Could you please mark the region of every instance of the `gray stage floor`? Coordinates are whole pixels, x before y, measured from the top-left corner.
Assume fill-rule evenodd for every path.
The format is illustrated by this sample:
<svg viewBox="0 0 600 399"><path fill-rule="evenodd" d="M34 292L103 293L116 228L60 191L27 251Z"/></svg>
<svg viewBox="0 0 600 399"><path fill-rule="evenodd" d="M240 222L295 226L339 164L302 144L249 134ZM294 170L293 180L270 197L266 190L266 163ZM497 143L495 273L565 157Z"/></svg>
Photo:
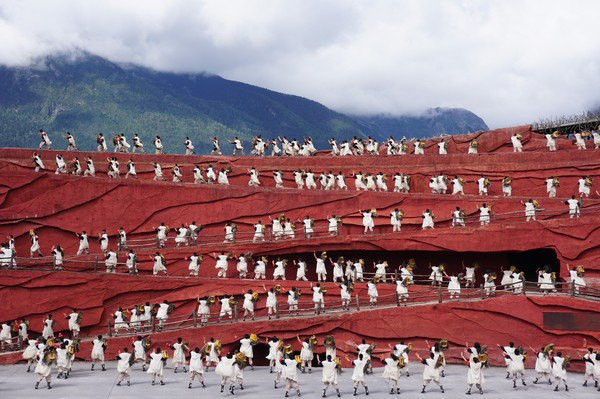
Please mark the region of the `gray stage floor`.
<svg viewBox="0 0 600 399"><path fill-rule="evenodd" d="M40 390L34 390L36 375L32 373L26 373L26 365L0 366L0 398L130 398L135 396L139 398L208 398L231 397L231 394L219 394L219 380L212 369L205 376L207 388L203 388L196 382L193 389L187 389L188 376L182 372L175 374L169 365L165 372L165 386L151 386L149 375L141 371L140 365L136 365L131 377L132 386L115 386L117 374L115 362L107 363L107 372L97 371L91 373L88 363L75 363L71 376L68 380L56 379L53 372L53 390L47 390L44 383L40 384ZM493 368L485 370L484 396L474 392L472 397L530 399L543 397L560 398L600 398L600 394L592 386L582 387L583 374L569 373L570 391L553 392L553 387L546 384L533 385L534 371L528 369L526 376L527 386L518 385L517 389L512 389L512 382L505 378L504 368ZM446 376L442 380L446 393L442 394L437 386L430 384L425 395L420 394L422 370L421 364L413 363L410 366L411 376L401 378L400 385L402 398L466 398L466 367L453 365L447 367ZM284 388L273 389L273 379L267 368L258 367L254 370L246 369L244 373L245 382L243 391L236 390L235 397L268 399L284 397ZM317 368L310 374L300 374L300 385L303 398L321 398L321 371ZM386 383L381 377L382 369L375 369L374 375L366 376L370 391L369 398L389 398L397 395L390 395ZM342 397L352 397L351 370L344 370L340 377L340 382ZM335 393L330 388L327 397L336 398ZM359 397L364 397L364 391L359 389Z"/></svg>

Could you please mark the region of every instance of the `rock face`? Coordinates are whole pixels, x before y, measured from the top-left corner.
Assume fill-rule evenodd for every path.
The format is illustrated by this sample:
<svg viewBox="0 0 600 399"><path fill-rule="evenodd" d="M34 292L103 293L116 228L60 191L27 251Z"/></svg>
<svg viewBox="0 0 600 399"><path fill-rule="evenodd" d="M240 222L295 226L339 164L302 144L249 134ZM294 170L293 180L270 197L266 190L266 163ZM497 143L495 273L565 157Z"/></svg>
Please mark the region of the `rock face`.
<svg viewBox="0 0 600 399"><path fill-rule="evenodd" d="M409 257L417 259L416 275L428 276L428 262L446 262L449 275L462 271L461 260L478 261L477 286L486 270L498 272L514 263L534 277L536 268L548 263L562 280L568 280L567 265L584 265L590 286L600 277L600 228L599 197L593 187L591 198L584 201L582 218L569 220L564 200L577 192L577 180L583 175L591 175L596 185L600 178L598 151L576 151L568 140L559 140L559 152L547 153L544 139L525 126L447 138L449 155L436 155L438 139L426 141L425 156L334 157L327 154L304 158L206 157L163 155L115 154L123 167L129 158L136 161L139 179L106 179L106 153L63 153L65 159L93 157L99 175L95 178L53 174L56 151L41 151L48 172L34 173L29 150L0 149L0 236L15 235L19 266L26 269L0 272L0 301L11 305L2 312L3 319L29 318L33 334L40 332L42 319L47 312L55 313L60 331L67 325L59 316L73 307L84 312L83 333L89 335L104 332L116 308L167 299L177 306L171 317L188 318L196 308L196 297L210 295L239 295L251 288L260 292L258 315L265 316L263 281L237 280L234 261L230 262L227 280L216 280L215 253L230 252L308 260L310 280L315 280L313 252L327 251L330 257L366 258L366 272L373 272L372 260L389 259L392 270ZM296 334L335 335L341 353L356 353L346 341L368 337L383 352L403 338L420 348L425 348L424 340L448 338L453 348L448 359L458 361L460 345L477 340L488 345L503 344L510 340L536 348L551 342L571 352L579 348L584 337L591 347L600 344L596 323L600 309L595 302L561 296L536 297L504 295L500 298L463 303L448 302L445 292L443 303L404 308L389 307L396 285L388 284L379 286L380 296L388 298L386 309L320 317L236 323L227 328L215 326L154 334L153 341L162 345L179 336L193 337L192 343L200 345L206 337L215 336L230 348L243 333L254 332L266 337L275 334L291 341ZM75 233L85 230L94 238L106 227L114 250L119 226L127 230L129 243L137 252L143 277L90 273L104 269L98 243L91 239L91 254L74 259L78 244ZM332 213L344 219L339 237L322 234L307 240L300 231L296 240L252 244L252 225L284 213L294 221L310 215L321 232ZM175 248L172 240L162 251L172 278L152 277L150 257L155 253L154 228L163 222L172 228L194 221L204 226L197 247ZM411 194L355 191L351 172L406 173L412 176ZM296 190L290 173L297 169L310 169L314 172L341 171L347 176L348 191ZM46 256L52 245L61 244L66 252L65 272L52 272L37 260L28 260L28 231L35 228ZM449 176L459 175L467 181L465 196L432 195L428 188L429 177L442 173ZM192 165L231 167L230 186L192 184ZM161 162L166 178L176 162L184 173L183 184L151 181L153 161ZM295 282L295 267L287 267L287 282L265 280L267 289L278 283L286 290L295 285L303 290L302 305L310 308L309 282ZM544 210L536 222L525 223L521 200L536 199ZM377 209L375 235L363 235L359 209ZM188 263L184 258L195 252L204 255L199 278L186 278ZM472 219L466 228L450 228L451 212L459 205ZM392 234L388 214L397 207L405 211L402 232ZM239 243L223 244L223 227L228 221L238 224ZM490 226L479 226L477 209L485 201L496 215ZM547 199L544 180L549 176L561 177L557 198ZM478 197L475 180L484 175L492 180L488 198ZM421 231L421 215L428 207L435 215L436 229ZM526 152L519 154L511 153L510 135L521 132ZM513 177L513 198L501 198L500 180L505 176ZM253 165L259 171L263 188L248 187L248 169ZM283 170L287 189L275 189L271 175L274 170ZM328 281L328 304L339 299L339 287ZM465 154L473 137L478 139L480 155ZM119 337L110 347L109 356L132 339ZM366 284L357 283L355 293L365 301ZM430 289L426 284L411 287L412 296ZM464 297L481 298L479 288L463 292ZM87 359L90 350L86 342L80 355ZM273 267L268 265L267 278L272 279ZM0 357L0 361L16 361L16 357ZM494 353L494 363L503 361ZM126 260L122 251L119 262Z"/></svg>

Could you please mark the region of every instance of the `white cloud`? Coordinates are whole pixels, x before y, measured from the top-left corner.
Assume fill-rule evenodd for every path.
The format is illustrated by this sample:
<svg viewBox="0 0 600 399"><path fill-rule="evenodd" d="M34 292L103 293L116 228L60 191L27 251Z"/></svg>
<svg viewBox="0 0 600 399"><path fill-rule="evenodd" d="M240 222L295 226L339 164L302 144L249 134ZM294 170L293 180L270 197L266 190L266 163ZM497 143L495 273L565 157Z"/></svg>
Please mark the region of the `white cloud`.
<svg viewBox="0 0 600 399"><path fill-rule="evenodd" d="M0 63L25 66L35 57L78 48L121 62L132 62L162 70L208 72L317 100L336 110L360 113L416 113L433 106L465 107L480 115L492 126L503 126L534 121L541 117L579 112L598 105L600 98L600 26L597 22L600 6L599 1L447 1L425 0L403 1L297 0L279 1L257 0L213 1L155 0L131 1L4 0L0 5Z"/></svg>

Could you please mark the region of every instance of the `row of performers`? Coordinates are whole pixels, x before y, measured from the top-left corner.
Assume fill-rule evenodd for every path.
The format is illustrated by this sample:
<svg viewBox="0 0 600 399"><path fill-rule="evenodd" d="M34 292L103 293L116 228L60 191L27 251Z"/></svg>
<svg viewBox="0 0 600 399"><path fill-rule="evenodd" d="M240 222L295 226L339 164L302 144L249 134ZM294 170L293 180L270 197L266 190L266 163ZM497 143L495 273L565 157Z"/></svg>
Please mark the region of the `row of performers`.
<svg viewBox="0 0 600 399"><path fill-rule="evenodd" d="M232 252L212 253L218 278L227 278L229 270L229 261L235 261L237 274L240 279L250 278L249 268L253 267L254 280L266 279L268 265L273 268L272 280L286 280L286 271L291 261L281 257L270 260L264 256L253 259L251 252L235 256ZM335 261L328 256L326 251L318 255L314 252L315 268L318 282L327 281L329 268L331 269L333 282L341 282L345 280L364 282L364 275L366 268L364 259L353 260L340 257ZM460 286L463 282L467 288L475 286L475 274L480 266L476 263L466 267L463 261L463 273L449 276L445 272L445 265L429 266L431 272L429 278L433 284L440 284L446 278L449 283L449 290L460 295ZM524 272L518 271L514 266L507 270L502 270L502 279L500 283L503 286L513 285L514 289L522 288L525 281ZM540 288L546 292L555 291L556 275L548 266L538 270ZM575 284L576 293L586 285L584 278L584 269L581 265L573 267L565 264L570 277L570 282ZM373 263L375 282L386 282L390 270L388 261L379 260ZM149 257L153 263L153 275L163 274L168 275L166 258L158 251ZM407 279L414 283L413 269L417 266L413 258L398 267L399 281ZM189 262L189 276L198 276L204 256L194 253L185 259ZM308 265L306 260L298 259L291 262L296 269L296 281L308 281L307 275ZM487 295L493 294L496 286L496 273L487 269L483 276L483 283ZM116 272L118 264L118 253L107 249L105 256L106 272ZM137 256L131 248L127 254L125 265L130 273L138 274ZM62 268L64 252L59 246L52 249L56 269ZM81 242L78 254L89 245L86 233L82 232L79 236ZM39 252L39 242L36 234L32 231L32 236ZM105 243L109 239L104 231L100 237ZM165 237L168 229L165 225ZM15 240L9 237L13 245Z"/></svg>
<svg viewBox="0 0 600 399"><path fill-rule="evenodd" d="M115 333L147 330L152 328L154 318L158 323L158 329L161 331L175 307L166 300L161 303L152 305L148 302L134 306L130 309L120 307L113 314ZM440 285L444 279L448 280L447 291L450 299L459 299L463 283L467 288L475 286L475 274L479 267L476 263L467 267L463 265L466 274L448 275L443 264L430 267L429 279L434 286ZM287 290L279 285L268 289L263 285L266 301L265 305L269 319L281 313L278 295L287 294L287 313L299 315L299 301L302 294L301 289L293 287ZM197 299L198 305L197 312L201 325L206 325L211 317L211 307L218 304L221 308L218 312L218 323L224 318L233 319L233 309L239 299L232 295L226 295L221 297L211 296ZM15 335L20 345L27 340L29 323L24 319L1 323L0 340L3 349L13 346ZM400 270L400 278L396 280L397 303L407 305L409 298L409 288L414 282L413 268L416 267L412 259ZM525 279L524 274L514 266L506 270L502 269L501 288L514 291L517 295L523 291ZM545 294L557 292L556 283L556 274L548 267L538 269L538 288ZM249 317L254 320L256 303L260 300L259 292L249 290L240 296L242 300L243 320ZM318 283L310 288L315 315L325 312L325 297L327 290ZM356 279L346 279L339 285L342 310L349 310ZM376 307L379 295L377 285L386 280L385 269L380 274L376 274L372 280L367 282L367 293L371 307ZM566 265L576 295L585 288L584 271L582 265L571 269ZM64 314L64 318L68 321L68 328L77 339L81 328L82 314L74 308L70 314ZM486 296L494 296L496 289L496 273L487 271L483 276L483 288ZM55 322L51 313L43 322L42 337L53 337Z"/></svg>
<svg viewBox="0 0 600 399"><path fill-rule="evenodd" d="M315 219L308 215L304 218L294 220L281 213L280 217L269 218L271 226L270 230L259 220L253 227L252 243L288 239L295 239L297 233L302 233L306 239L313 238L317 230L326 232L325 235L334 236L339 235L342 218L333 214L326 217L327 227L317 228L315 224ZM196 245L202 226L193 221L190 225L183 223L174 230L176 234L173 239L177 247ZM377 209L358 210L358 215L362 216L363 234L373 233L375 225L375 219L378 215ZM16 253L14 236L9 235L6 241L2 243L1 263L8 263ZM402 209L396 208L389 213L389 223L393 232L400 232L404 220L406 216ZM541 209L538 200L529 199L523 202L526 221L537 220L537 213ZM170 227L163 222L157 227L152 227L156 232L156 243L159 248L165 247L169 239ZM468 216L465 210L458 206L451 213L451 227L465 227ZM478 221L481 226L490 224L493 213L492 207L485 203L477 206L475 210L480 213ZM224 244L235 243L238 236L238 227L236 223L227 222L224 227ZM77 255L90 254L90 237L86 230L76 234L79 240ZM581 201L574 196L564 202L568 206L569 218L579 217L581 212ZM421 226L422 230L435 228L435 215L430 209L426 209L420 216L422 220ZM43 256L40 245L39 237L32 228L29 233L31 243L30 248L30 257L36 255ZM97 240L100 246L100 250L105 253L111 252L109 236L105 228L98 235ZM127 234L124 228L120 227L117 233L118 237L118 246L120 250L127 248ZM64 255L64 250L60 245L55 245L51 251L60 261ZM301 228L297 228L297 223L301 223ZM58 253L53 253L56 248Z"/></svg>
<svg viewBox="0 0 600 399"><path fill-rule="evenodd" d="M149 326L153 318L158 322L158 331L162 330L170 315L176 307L167 300L156 304L151 304L147 302L143 305L136 306L131 310L132 323L132 327L136 323L140 326ZM11 323L5 322L1 324L0 336L0 340L3 350L16 348L20 348L26 343L31 341L30 324L28 320L21 318ZM63 313L63 317L67 322L67 328L71 336L75 339L80 339L80 334L84 313L73 308L71 313ZM42 322L41 334L41 338L46 339L57 336L62 336L62 333L58 333L56 318L50 312ZM112 315L115 321L115 325L119 325L129 317L129 311L120 308ZM19 344L14 344L16 340Z"/></svg>
<svg viewBox="0 0 600 399"><path fill-rule="evenodd" d="M175 374L181 366L184 372L189 372L188 389L197 378L204 388L204 374L214 365L216 374L221 377L221 393L227 385L232 395L238 385L243 391L244 369L248 366L253 370L254 348L262 339L255 334L246 334L238 343L235 349L225 354L220 341L213 338L192 350L191 345L182 338L170 346ZM270 350L266 358L269 362L270 373L274 374L274 389L284 382L286 398L293 389L300 395L299 373L311 373L315 362L322 367L323 397L331 385L340 397L339 376L342 370L342 359L338 357L334 336L326 336L323 341L324 354L314 354L320 344L314 335L303 340L297 337L302 346L298 355L291 345L276 337L264 339ZM412 344L401 342L394 346L388 345L392 353L376 357L374 353L375 345L363 339L359 345L349 341L345 343L345 348L356 348L356 359L352 360L346 354L345 358L353 367L351 379L355 396L361 384L368 396L366 375L373 374L373 365L381 362L383 369L382 377L389 385L390 393L400 394L399 381L403 375L409 376L409 354L414 351ZM32 341L22 355L28 362L28 373L31 365L37 361L34 371L39 377L35 387L45 379L50 389L52 366L56 364L59 378L68 378L71 371L75 354L78 350L79 343L72 340L51 338ZM139 336L132 344L132 349L125 347L117 356L118 386L124 381L130 386L131 368L137 363L142 363L142 370L151 375L151 383L164 385L164 371L169 355L168 351L157 347L153 350L150 338ZM571 359L570 355L563 356L561 352L555 352L553 344L548 344L537 352L531 347L536 356L534 384L555 381L555 392L562 383L568 392L567 369ZM444 353L449 347L447 339L443 339L431 346L426 342L429 352L423 359L418 353L414 354L424 366L422 393L430 382L435 382L444 393L441 377L445 377L444 370L446 363ZM475 342L472 347L467 343L461 356L468 368L467 375L468 395L474 384L482 394L484 382L483 369L488 367L488 347ZM497 345L505 359L507 370L507 379L512 379L514 389L519 379L525 385L525 362L527 358L527 350L511 342L506 346ZM600 355L590 347L582 357L586 365L584 387L591 378L597 388L600 378ZM93 372L96 362L106 371L104 352L109 342L100 335L93 342L91 354Z"/></svg>
<svg viewBox="0 0 600 399"><path fill-rule="evenodd" d="M383 172L371 173L359 171L349 174L354 180L354 186L356 190L388 192L389 188L387 183L390 177L393 181L393 192L402 193L409 193L413 184L411 176L399 172L389 176ZM310 169L304 170L293 170L293 179L297 189L347 190L346 177L341 171L336 174L332 171L322 172L318 175ZM452 184L452 195L465 195L465 187L468 182L457 174L453 177L441 173L428 179L428 186L433 194L447 194ZM55 159L56 168L54 174L71 174L77 176L85 176L96 177L96 166L91 157L85 159L85 171L78 157L76 157L68 163L61 154L56 154ZM194 184L211 184L230 185L229 176L232 172L231 167L223 168L217 171L211 163L204 169L199 165L195 164L192 172ZM593 183L592 178L588 175L578 179L577 184L580 197L588 197ZM121 174L120 164L116 157L107 158L107 177L112 178L120 178ZM477 185L477 195L487 195L492 185L491 179L483 175L475 181L471 181ZM560 178L556 176L551 176L545 179L546 190L550 198L554 198L560 185ZM262 187L261 172L253 167L247 170L249 177L248 186L255 187ZM513 188L513 180L509 175L501 179L502 196L512 196ZM137 179L138 175L135 162L130 158L126 164L125 178ZM183 183L183 173L179 164L174 164L171 170L172 181L176 183ZM47 169L40 154L34 152L32 159L36 173ZM276 170L272 174L276 188L285 188L284 181L284 171ZM159 163L154 162L154 181L164 181L163 168Z"/></svg>
<svg viewBox="0 0 600 399"><path fill-rule="evenodd" d="M339 145L335 138L329 139L332 156L342 156L379 155L384 146L386 155L403 155L411 153L411 143L414 155L424 155L427 144L426 139L408 140L404 137L397 142L391 135L385 143L380 143L370 136L364 140L355 136L350 140L343 140ZM259 135L253 137L251 141L251 156L265 156L269 147L271 147L270 156L315 156L317 152L310 135L302 140L290 139L284 136L273 139L264 139ZM144 144L137 133L132 136L132 144L128 143L124 133L113 135L112 142L115 152L145 153ZM586 150L586 140L592 139L595 149L600 149L600 132L596 130L582 130L574 134L574 144L580 150ZM557 140L560 136L560 132L556 131L545 135L549 152L558 150ZM511 136L510 141L514 152L523 152L523 137L521 133L516 133ZM237 136L228 142L232 145L232 155L244 155L244 145L242 140ZM52 143L47 133L43 130L39 130L40 141L39 149L50 149ZM448 155L448 140L442 138L435 141L438 155ZM164 154L164 148L161 137L157 135L153 138L154 153L158 155ZM103 152L109 150L105 136L101 133L96 138L98 152ZM67 143L67 150L72 151L77 150L74 134L67 132L64 137ZM212 147L211 155L222 155L220 140L216 137L211 137ZM186 155L193 155L195 148L190 138L186 137L182 144ZM468 154L477 154L479 142L474 138L469 145Z"/></svg>

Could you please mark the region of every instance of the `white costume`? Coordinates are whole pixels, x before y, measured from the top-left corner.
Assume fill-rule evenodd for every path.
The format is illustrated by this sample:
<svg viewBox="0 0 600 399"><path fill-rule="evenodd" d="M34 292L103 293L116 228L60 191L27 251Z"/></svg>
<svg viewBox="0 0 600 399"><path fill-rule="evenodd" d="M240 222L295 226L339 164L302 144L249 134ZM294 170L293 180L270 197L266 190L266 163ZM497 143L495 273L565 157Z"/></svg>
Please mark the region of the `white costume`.
<svg viewBox="0 0 600 399"><path fill-rule="evenodd" d="M50 319L45 319L44 321L44 325L42 333L42 336L47 339L48 338L54 336L53 325L54 327L54 320Z"/></svg>
<svg viewBox="0 0 600 399"><path fill-rule="evenodd" d="M549 151L553 152L557 150L556 143L556 139L550 134L546 134L545 137L547 141L546 146L549 150Z"/></svg>
<svg viewBox="0 0 600 399"><path fill-rule="evenodd" d="M164 272L166 276L167 274L167 269L162 256L158 255L154 255L153 271L153 275L157 276L159 272Z"/></svg>
<svg viewBox="0 0 600 399"><path fill-rule="evenodd" d="M478 189L479 195L488 195L488 188L486 185L486 178L482 177L477 180L478 185Z"/></svg>
<svg viewBox="0 0 600 399"><path fill-rule="evenodd" d="M580 178L578 181L578 191L581 197L589 197L590 193L590 185L589 187L586 183L586 179L584 178Z"/></svg>
<svg viewBox="0 0 600 399"><path fill-rule="evenodd" d="M475 385L480 388L485 382L482 370L482 362L477 362L469 361L468 365L469 369L467 375L467 384L470 390L471 385Z"/></svg>
<svg viewBox="0 0 600 399"><path fill-rule="evenodd" d="M537 373L537 380L542 378L546 379L550 379L550 376L552 372L552 366L549 358L543 352L539 352L536 357L535 370Z"/></svg>
<svg viewBox="0 0 600 399"><path fill-rule="evenodd" d="M452 180L453 190L452 195L464 195L464 188L462 183L460 179L459 178L455 178Z"/></svg>
<svg viewBox="0 0 600 399"><path fill-rule="evenodd" d="M434 228L434 223L433 218L431 212L426 211L423 214L422 229L424 230L428 228Z"/></svg>
<svg viewBox="0 0 600 399"><path fill-rule="evenodd" d="M362 213L363 216L362 223L364 227L364 235L368 232L373 232L374 225L373 216L370 210Z"/></svg>
<svg viewBox="0 0 600 399"><path fill-rule="evenodd" d="M575 144L576 144L578 150L585 150L586 148L586 144L581 133L575 133L574 135L576 140Z"/></svg>
<svg viewBox="0 0 600 399"><path fill-rule="evenodd" d="M577 217L581 216L580 215L579 201L576 199L569 199L565 202L567 202L569 208L569 212L570 218Z"/></svg>
<svg viewBox="0 0 600 399"><path fill-rule="evenodd" d="M480 225L488 225L490 222L490 211L488 207L487 206L483 206L479 209L480 211Z"/></svg>
<svg viewBox="0 0 600 399"><path fill-rule="evenodd" d="M354 366L353 371L351 378L352 379L355 390L361 383L365 388L368 392L367 386L365 380L365 376L364 372L367 361L366 359L361 360L357 359L352 362Z"/></svg>
<svg viewBox="0 0 600 399"><path fill-rule="evenodd" d="M117 360L118 360L117 365L117 372L119 373L119 377L117 383L118 384L125 379L129 383L130 379L131 367L130 362L131 356L135 356L132 353L123 352L118 355Z"/></svg>
<svg viewBox="0 0 600 399"><path fill-rule="evenodd" d="M161 382L162 381L164 364L161 353L152 353L148 356L150 356L150 363L148 368L147 373L152 375L153 379L153 383L156 376L160 377Z"/></svg>
<svg viewBox="0 0 600 399"><path fill-rule="evenodd" d="M91 354L91 358L93 362L99 361L102 364L104 364L104 341L97 338L93 340L93 345Z"/></svg>
<svg viewBox="0 0 600 399"><path fill-rule="evenodd" d="M264 261L260 259L256 261L254 271L255 276L254 277L255 280L263 278L261 279L265 280L266 278L266 265Z"/></svg>
<svg viewBox="0 0 600 399"><path fill-rule="evenodd" d="M273 274L273 280L277 280L279 278L283 279L281 280L286 280L285 273L285 262L282 260L280 260L274 263L275 267Z"/></svg>
<svg viewBox="0 0 600 399"><path fill-rule="evenodd" d="M218 271L217 276L219 278L225 278L227 274L228 268L228 256L224 254L223 254L216 256L216 263L215 267Z"/></svg>
<svg viewBox="0 0 600 399"><path fill-rule="evenodd" d="M522 143L518 137L517 135L513 135L512 137L511 135L511 140L513 147L513 152L522 152Z"/></svg>

